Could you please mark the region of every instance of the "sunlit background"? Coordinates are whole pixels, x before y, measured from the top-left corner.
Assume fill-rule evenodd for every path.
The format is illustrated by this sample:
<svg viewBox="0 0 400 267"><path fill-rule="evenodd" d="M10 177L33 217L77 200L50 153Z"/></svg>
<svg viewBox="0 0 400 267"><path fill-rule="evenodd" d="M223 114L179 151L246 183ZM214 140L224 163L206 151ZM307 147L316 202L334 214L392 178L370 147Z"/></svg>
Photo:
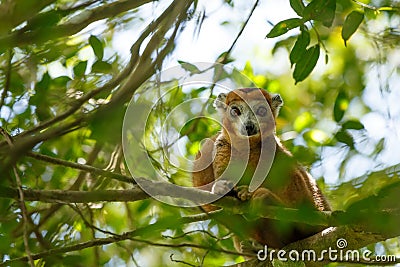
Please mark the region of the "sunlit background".
<svg viewBox="0 0 400 267"><path fill-rule="evenodd" d="M350 71L342 76L343 81L350 84L359 78L366 87L347 104L346 117L359 119L365 125L365 132L354 133L356 152L349 155L348 150L341 145L323 148L319 151L321 160L312 165L311 172L316 177L323 177L328 184L337 184L379 169L400 163L400 144L399 140L400 132L400 104L400 93L396 85L400 84L399 76L400 50L380 46L379 42L371 37L382 34L387 28L398 29L399 17L390 18L382 11L376 19L363 25L367 33L359 32L354 35L349 43L350 48L346 48L340 37L340 29L336 29L326 43L329 59L327 65L322 55L309 80L297 85L288 76L291 71L288 51L284 47L276 48L276 44L299 31L294 30L278 38L270 39L265 37L273 25L282 20L297 16L287 1L261 1L238 40L231 54L234 61L229 64L240 70L251 69L251 78L261 85L268 80L268 87L277 92L282 93L287 104L282 109L287 112L291 111L290 103L296 100L305 104L296 121L286 121L282 128L278 128L278 133L284 138L294 138L293 143L306 146L303 136L289 131L296 124L309 123L308 119L318 120L313 126L312 140L322 142L331 137L337 126L331 118L325 117L319 122L318 115L312 114L313 98L304 103L301 94L312 82L323 83L316 86L324 92L324 82L321 77L328 74L337 75L342 71L347 55L347 50L354 49L357 57L351 64L357 64L357 59L365 62L360 73ZM234 8L219 1L199 1L201 25L195 20L190 21L181 34L173 53L164 64L164 68L172 67L178 64L178 60L189 62L214 62L222 52L228 50L249 14L254 2L234 1ZM129 58L129 48L139 33L136 22L133 29L128 27L115 33L112 42L112 47L124 58ZM160 12L166 3L148 5L143 11L143 17L150 16L143 20L144 25ZM369 156L378 144L383 147L379 155ZM327 85L326 90L339 89L343 84L337 84L337 89ZM346 157L345 167L341 165ZM383 52L385 60L380 60ZM329 97L337 97L334 93ZM280 83L274 83L275 78Z"/></svg>
<svg viewBox="0 0 400 267"><path fill-rule="evenodd" d="M295 84L289 54L300 30L294 29L277 38L265 38L271 29L280 21L298 16L289 5L289 0L260 1L241 34L238 36L256 1L224 0L198 0L196 10L180 30L172 50L158 71L184 63L211 62L221 60L221 55L231 49L228 64L250 78L257 86L281 95L285 103L277 120L277 134L292 153L314 176L335 209L343 210L353 201L367 197L389 183L391 176L369 176L373 171L388 170L398 173L400 160L400 28L399 1L369 0L358 1L338 0L335 21L332 28L326 28L319 23L307 24L311 34L311 44L321 43L321 55L315 68L308 78ZM172 1L158 1L146 4L112 18L94 22L78 33L45 45L12 48L12 61L15 81L0 110L0 126L6 128L13 137L65 111L73 101L106 83L129 63L131 48L146 27L170 5ZM115 113L120 117L108 117L103 121L91 122L81 129L75 129L59 138L38 143L33 151L85 165L93 148L103 144L93 164L101 169L122 170L111 163L121 141L119 128L115 131L124 114ZM197 263L204 258L213 263L232 264L239 259L212 251L208 254L194 248L161 248L138 242L132 247L132 243L98 246L97 251L82 250L78 260L100 258L96 253L101 252L103 266L160 266L160 262L171 264L171 252L181 259ZM91 203L81 208L97 227L118 233L153 224L171 214L176 217L191 215L192 210L176 210L147 198L143 201L128 203ZM67 206L44 219L46 210L55 207L36 201L27 205L32 212L32 225L45 224L37 227L51 246L62 246L107 236L88 227L74 210ZM24 158L18 165L24 187L42 190L71 188L72 178L80 176L81 171ZM0 255L6 260L24 255L21 212L10 200L2 206L8 213L0 224L6 234L0 233L0 247L12 251ZM355 9L365 11L365 19L356 32L345 44L341 37L341 27L347 13ZM206 230L219 238L228 232L212 221L180 226L176 229L164 231L164 235L177 235L193 230ZM215 125L208 125L182 140L188 157L194 157L202 140L217 130ZM126 185L108 181L102 177L98 180L88 176L78 190L126 189ZM400 250L398 238L371 245L368 249L381 254L398 254ZM98 59L88 41L91 35L96 36L104 46L104 62L107 68L94 70L93 65ZM115 90L87 101L79 111L85 114L97 109L112 99ZM226 239L214 239L206 235L196 235L193 240L202 244L212 243L233 250L232 242ZM163 242L167 239L157 233L146 233L148 239ZM7 55L0 50L2 63L6 67ZM183 92L178 100L191 97L191 92ZM37 247L37 241L32 233L32 247ZM27 26L26 21L15 30ZM141 53L150 38L146 38ZM76 68L81 63L85 69ZM180 243L182 239L170 241ZM387 7L380 10L374 7Z"/></svg>

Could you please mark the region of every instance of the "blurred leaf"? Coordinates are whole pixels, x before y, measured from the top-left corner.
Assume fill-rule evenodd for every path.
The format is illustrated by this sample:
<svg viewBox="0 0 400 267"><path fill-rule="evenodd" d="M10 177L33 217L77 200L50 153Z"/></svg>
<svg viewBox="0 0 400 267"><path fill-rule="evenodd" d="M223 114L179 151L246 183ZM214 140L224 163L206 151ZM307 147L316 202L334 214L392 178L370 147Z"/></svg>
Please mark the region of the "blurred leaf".
<svg viewBox="0 0 400 267"><path fill-rule="evenodd" d="M87 66L87 61L82 61L80 62L76 65L74 66L73 70L75 77L83 77L85 74Z"/></svg>
<svg viewBox="0 0 400 267"><path fill-rule="evenodd" d="M304 54L306 53L308 45L309 45L310 41L310 35L308 31L306 30L302 30L300 35L298 37L296 42L291 51L290 56L290 61L292 65L293 65L301 60L302 60Z"/></svg>
<svg viewBox="0 0 400 267"><path fill-rule="evenodd" d="M300 132L311 125L315 122L315 120L311 113L311 112L306 111L308 112L304 112L299 116L295 120L293 125L296 132Z"/></svg>
<svg viewBox="0 0 400 267"><path fill-rule="evenodd" d="M36 83L35 88L35 93L30 99L30 104L36 106L35 112L40 121L43 121L48 119L51 118L52 114L51 114L49 105L47 103L48 96L49 94L49 90L52 82L51 78L47 72L43 74L42 79L38 82Z"/></svg>
<svg viewBox="0 0 400 267"><path fill-rule="evenodd" d="M215 82L220 81L228 77L231 78L235 79L236 77L229 75L221 65L216 65L215 67L214 65L214 70L213 81ZM233 72L233 75L236 75L234 74L238 72ZM244 76L239 74L239 76L243 77Z"/></svg>
<svg viewBox="0 0 400 267"><path fill-rule="evenodd" d="M290 0L290 5L292 8L297 14L297 15L302 16L303 16L303 12L305 7L303 1L301 0Z"/></svg>
<svg viewBox="0 0 400 267"><path fill-rule="evenodd" d="M303 23L302 19L298 18L292 18L280 22L273 27L266 37L268 38L272 38L277 37L286 33L290 30L300 26L304 24Z"/></svg>
<svg viewBox="0 0 400 267"><path fill-rule="evenodd" d="M67 255L62 258L63 265L68 266L77 266L81 265L83 260L83 256L81 255Z"/></svg>
<svg viewBox="0 0 400 267"><path fill-rule="evenodd" d="M372 151L371 155L375 155L383 151L383 150L385 146L385 138L381 138L375 146L375 148L373 152Z"/></svg>
<svg viewBox="0 0 400 267"><path fill-rule="evenodd" d="M48 28L54 26L61 20L63 16L63 12L60 10L49 10L49 11L42 13L40 13L34 17L30 20L28 22L26 29L33 30Z"/></svg>
<svg viewBox="0 0 400 267"><path fill-rule="evenodd" d="M195 65L184 61L178 60L178 62L181 66L184 69L192 74L198 74L202 72L195 66Z"/></svg>
<svg viewBox="0 0 400 267"><path fill-rule="evenodd" d="M45 72L42 77L42 78L35 86L35 90L46 90L48 89L50 85L51 79L50 74L49 76L48 72Z"/></svg>
<svg viewBox="0 0 400 267"><path fill-rule="evenodd" d="M71 78L67 76L60 76L58 77L53 79L52 81L52 85L54 85L56 87L61 88L65 88L63 89L67 88L67 83L71 81Z"/></svg>
<svg viewBox="0 0 400 267"><path fill-rule="evenodd" d="M225 52L221 53L217 58L216 62L223 64L227 64L234 61L234 60L231 56L226 50Z"/></svg>
<svg viewBox="0 0 400 267"><path fill-rule="evenodd" d="M320 51L320 45L316 45L312 47L306 50L306 51L303 55L302 60L296 63L293 75L296 84L301 81L308 77L308 76L312 71L316 65L317 62L319 57Z"/></svg>
<svg viewBox="0 0 400 267"><path fill-rule="evenodd" d="M326 143L328 140L329 139L327 134L323 131L318 129L311 129L303 134L303 137L307 142L310 146L319 146Z"/></svg>
<svg viewBox="0 0 400 267"><path fill-rule="evenodd" d="M369 227L369 230L381 233L389 233L397 230L400 222L399 215L391 212L383 212L386 211L390 211L393 209L398 209L398 197L400 193L400 181L398 178L394 179L390 179L392 183L380 188L376 188L376 192L362 199L355 201L348 206L347 210L352 217L356 216L356 220L362 222ZM371 217L371 213L376 213L375 215Z"/></svg>
<svg viewBox="0 0 400 267"><path fill-rule="evenodd" d="M91 134L91 138L105 142L112 142L110 143L116 142L121 139L122 130L122 123L125 112L125 106L120 106L113 109L104 110L99 110L94 117L89 126L92 131Z"/></svg>
<svg viewBox="0 0 400 267"><path fill-rule="evenodd" d="M102 61L96 61L92 66L92 72L97 73L102 73L106 74L111 72L112 68L112 65L110 63Z"/></svg>
<svg viewBox="0 0 400 267"><path fill-rule="evenodd" d="M335 138L340 142L344 143L352 149L354 149L354 140L352 136L349 132L344 130L340 130L340 131L336 133Z"/></svg>
<svg viewBox="0 0 400 267"><path fill-rule="evenodd" d="M313 151L313 150L303 146L295 146L293 150L292 149L293 156L303 164L307 166L311 165L312 164L316 161L317 157L317 156Z"/></svg>
<svg viewBox="0 0 400 267"><path fill-rule="evenodd" d="M20 95L25 91L25 87L24 82L21 76L18 72L13 71L11 72L10 85L10 91L15 95Z"/></svg>
<svg viewBox="0 0 400 267"><path fill-rule="evenodd" d="M343 25L342 32L341 34L345 44L347 47L347 40L353 35L360 25L364 18L364 13L359 11L352 11L346 18Z"/></svg>
<svg viewBox="0 0 400 267"><path fill-rule="evenodd" d="M367 19L372 19L370 20L376 19L378 14L380 13L375 10L369 9L364 9L363 11L365 12L364 15Z"/></svg>
<svg viewBox="0 0 400 267"><path fill-rule="evenodd" d="M36 108L35 112L37 116L40 121L45 121L51 118L52 116L52 114L49 107L44 105L40 105Z"/></svg>
<svg viewBox="0 0 400 267"><path fill-rule="evenodd" d="M347 110L349 101L345 92L343 91L345 90L341 90L338 95L335 101L334 106L333 114L334 116L334 120L337 122L341 121L343 117L346 110Z"/></svg>
<svg viewBox="0 0 400 267"><path fill-rule="evenodd" d="M274 55L279 48L285 48L288 52L292 48L295 41L296 39L297 41L297 36L290 36L286 38L276 42L271 52Z"/></svg>
<svg viewBox="0 0 400 267"><path fill-rule="evenodd" d="M104 50L102 42L95 36L93 35L92 34L89 38L89 43L91 46L97 59L101 61L103 58L104 54Z"/></svg>
<svg viewBox="0 0 400 267"><path fill-rule="evenodd" d="M364 129L364 126L360 121L356 120L349 120L347 121L342 124L342 128L345 129L350 129L359 130Z"/></svg>
<svg viewBox="0 0 400 267"><path fill-rule="evenodd" d="M305 20L315 20L320 21L322 22L324 26L329 27L331 26L335 16L336 6L336 0L314 0L308 4L305 8L303 12L303 16Z"/></svg>
<svg viewBox="0 0 400 267"><path fill-rule="evenodd" d="M208 90L208 87L200 87L196 89L194 89L190 92L190 96L191 98L195 98L199 97L200 94L205 91Z"/></svg>

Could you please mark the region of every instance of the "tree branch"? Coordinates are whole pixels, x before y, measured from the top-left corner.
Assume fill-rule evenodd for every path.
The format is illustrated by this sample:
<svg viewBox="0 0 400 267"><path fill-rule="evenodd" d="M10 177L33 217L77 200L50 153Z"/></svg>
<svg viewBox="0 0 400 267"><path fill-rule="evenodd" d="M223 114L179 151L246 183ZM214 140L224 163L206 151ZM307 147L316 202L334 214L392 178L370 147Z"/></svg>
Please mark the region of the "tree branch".
<svg viewBox="0 0 400 267"><path fill-rule="evenodd" d="M53 164L85 171L93 174L94 175L101 175L105 177L117 180L122 182L129 183L133 184L137 182L131 177L127 176L117 173L108 171L88 165L84 164L81 164L64 160L33 152L29 152L28 151L27 156L35 159Z"/></svg>
<svg viewBox="0 0 400 267"><path fill-rule="evenodd" d="M92 91L74 103L70 109L59 115L29 130L14 138L15 148L7 148L5 142L0 142L0 151L7 151L4 155L0 155L0 159L5 163L0 170L5 173L15 161L38 143L64 134L73 129L77 129L81 127L91 119L104 115L104 112L108 112L116 106L120 106L121 99L125 102L130 100L130 97L135 91L147 78L153 74L152 70L161 62L170 51L171 44L174 40L180 24L184 21L188 9L191 5L192 1L174 1L170 6L156 21L156 23L151 23L131 48L131 57L130 64L114 79L109 82L105 85ZM88 100L95 95L105 90L110 90L120 84L127 76L129 81L122 86L122 90L119 90L109 103L94 111L88 114L81 114L74 121L51 128L37 134L35 133L68 118L72 115ZM155 52L163 39L165 34L174 23L176 22L174 32L159 56L152 62L148 63L144 57L139 55L139 50L143 41L157 29L146 47L145 52L150 55L152 51ZM135 76L128 76L136 67ZM132 84L132 88L127 86ZM178 16L177 20L174 15ZM142 71L149 70L146 72Z"/></svg>
<svg viewBox="0 0 400 267"><path fill-rule="evenodd" d="M107 5L101 5L98 7L90 10L86 9L68 20L64 23L50 28L37 28L32 31L24 32L24 29L19 30L0 38L0 47L16 47L33 43L40 44L50 39L56 39L62 37L74 35L86 27L93 22L113 17L119 14L136 8L152 1L150 0L137 0L133 1L129 0L125 0L121 1L113 2Z"/></svg>
<svg viewBox="0 0 400 267"><path fill-rule="evenodd" d="M57 248L47 250L47 251L31 255L32 259L36 260L52 255L52 256L69 252L78 251L96 246L100 246L118 242L126 240L131 240L139 242L150 242L134 238L138 236L143 236L144 233L154 233L154 232L190 223L202 221L210 219L207 214L197 214L199 215L194 215L178 218L175 216L171 216L160 219L156 223L142 227L132 231L124 233L120 235L114 235L110 237L96 239L68 246ZM26 257L21 257L6 261L0 264L0 266L7 266L14 262L22 261L26 261L29 259ZM221 252L239 255L243 254L234 251L221 250ZM194 243L193 246L209 250L212 248L206 247L202 247ZM192 246L192 244L186 244L183 246Z"/></svg>
<svg viewBox="0 0 400 267"><path fill-rule="evenodd" d="M348 225L355 225L360 229L367 231L375 231L382 232L383 235L390 237L400 235L400 228L397 232L390 228L390 231L384 231L389 226L400 222L400 209L380 210L363 209L358 211L352 210L350 212L344 211L324 212L309 210L305 210L273 206L265 206L260 210L253 211L247 202L243 202L233 197L226 196L212 203L233 214L246 214L247 217L255 219L260 218L265 218L324 226L324 227ZM150 198L139 186L134 185L132 189L124 190L106 190L85 192L81 191L59 190L40 190L24 189L23 193L26 201L38 201L52 203L71 203L108 202L131 202ZM168 196L174 198L181 198L192 201L195 203L210 203L216 196L210 192L188 187L183 187L176 191L175 185L169 183L152 181L142 178L136 178L141 186L148 188L158 196ZM18 199L18 190L6 187L0 187L0 197ZM386 225L383 229L377 228L376 224L365 222L362 220L371 216L375 218L386 218ZM304 215L306 211L307 216Z"/></svg>
<svg viewBox="0 0 400 267"><path fill-rule="evenodd" d="M28 1L20 0L13 0L11 1L2 1L0 5L0 21L2 22L2 26L0 29L0 35L4 33L8 33L15 27L22 23L24 21L29 19L33 16L38 12L47 6L55 2L55 0Z"/></svg>
<svg viewBox="0 0 400 267"><path fill-rule="evenodd" d="M312 225L322 225L326 226L339 225L339 227L331 227L309 238L291 244L283 249L287 251L294 250L301 251L305 248L314 250L317 254L329 247L334 247L338 238L346 238L348 245L346 249L357 249L376 242L400 235L400 228L378 231L365 222L359 220L365 216L386 218L387 225L393 225L393 221L400 222L400 210L382 211L361 210L357 213L351 212L328 212L308 211L306 219L303 211L287 208L267 206L258 213L259 217L305 223ZM57 254L80 250L85 248L118 242L123 240L132 239L136 236L141 236L148 231L152 232L183 224L212 218L218 221L227 216L226 211L231 219L236 214L248 214L250 206L232 197L224 197L213 203L217 206L223 207L224 211L220 210L214 213L197 215L193 217L181 218L178 223L176 219L164 218L154 224L120 235L90 241L62 248L53 249L45 252L32 255L32 259L44 258L48 253ZM129 190L113 190L86 192L78 191L44 190L35 190L27 189L23 190L24 201L33 201L71 203L84 203L102 201L136 201L145 199L149 197L137 186ZM179 190L172 190L172 185L164 182L154 182L140 178L140 184L147 183L146 186L153 186L159 196L168 196L188 199L194 201L205 201L213 197L211 193L194 188L183 188ZM0 187L0 197L18 199L18 189ZM26 256L11 261L27 260ZM231 229L237 234L241 229ZM147 241L142 241L153 245L157 245ZM242 229L246 226L241 224Z"/></svg>

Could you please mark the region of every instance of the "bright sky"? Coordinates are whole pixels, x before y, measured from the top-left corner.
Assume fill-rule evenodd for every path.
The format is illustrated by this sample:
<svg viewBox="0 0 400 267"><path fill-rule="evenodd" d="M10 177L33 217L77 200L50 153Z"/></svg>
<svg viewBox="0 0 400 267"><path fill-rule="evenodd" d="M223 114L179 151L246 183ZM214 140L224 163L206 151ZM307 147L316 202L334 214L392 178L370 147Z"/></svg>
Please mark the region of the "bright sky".
<svg viewBox="0 0 400 267"><path fill-rule="evenodd" d="M176 49L164 66L165 68L175 66L178 59L192 63L199 62L214 62L219 54L227 50L230 46L248 15L255 1L235 1L235 9L219 1L205 1L199 1L198 10L205 10L206 18L198 35L196 35L195 20L189 22L179 37ZM382 138L386 138L386 142L390 145L391 149L384 152L379 160L364 156L357 156L349 162L349 167L345 179L361 176L373 166L379 168L380 163L384 162L388 165L400 163L400 153L393 153L400 150L400 123L400 107L397 103L400 96L399 91L383 92L379 89L380 82L377 78L377 72L381 73L383 81L388 75L388 71L393 69L400 64L400 56L398 52L391 59L386 69L379 67L371 69L365 92L361 99L374 111L360 119L368 131L368 136L375 142ZM271 51L275 43L279 38L270 39L264 38L272 27L269 22L274 24L282 20L297 16L291 8L288 1L260 1L259 7L255 11L232 53L235 61L231 64L241 70L249 60L256 73L264 73L268 71L275 74L286 73L290 66L286 53L276 53L272 59ZM323 153L326 158L322 166L314 166L312 172L317 177L323 175L327 183L336 183L338 178L338 167L342 159L337 156L342 153L333 149L326 149ZM132 35L139 35L140 31L136 28L135 32L129 31L129 39L126 32L117 35L113 42L115 49L125 57L129 59L129 49L134 39ZM166 8L157 3L149 6L148 17L152 18ZM400 84L400 79L398 75L394 75L387 83L394 84ZM366 150L371 147L371 143L359 142L358 148ZM351 111L357 113L357 104L355 102ZM368 52L361 49L360 53L369 56ZM352 40L356 41L356 35ZM229 19L229 23L224 23Z"/></svg>
<svg viewBox="0 0 400 267"><path fill-rule="evenodd" d="M179 37L179 41L173 55L169 62L165 67L170 67L177 64L177 60L181 60L189 62L214 62L221 52L227 51L240 29L244 20L247 18L255 1L235 1L235 7L232 8L220 1L199 1L198 10L205 10L206 18L203 22L199 36L195 34L196 24L193 20L188 23L185 29ZM284 60L275 62L274 66L265 66L266 59L271 58L270 52L278 38L274 39L270 39L264 38L272 27L268 22L276 23L284 19L297 16L291 9L288 1L260 1L259 7L255 11L252 16L240 39L238 41L233 51L232 56L237 60L232 64L242 69L245 63L251 58L252 66L260 72L267 70L272 71L286 70L289 65L286 55ZM113 47L126 58L129 58L129 50L132 43L135 39L131 37L141 32L132 33L134 32L129 31L129 39L124 31L113 40ZM159 13L159 8L158 4L154 4L153 9L153 15ZM228 19L231 23L224 25L220 25ZM268 14L263 13L268 9Z"/></svg>

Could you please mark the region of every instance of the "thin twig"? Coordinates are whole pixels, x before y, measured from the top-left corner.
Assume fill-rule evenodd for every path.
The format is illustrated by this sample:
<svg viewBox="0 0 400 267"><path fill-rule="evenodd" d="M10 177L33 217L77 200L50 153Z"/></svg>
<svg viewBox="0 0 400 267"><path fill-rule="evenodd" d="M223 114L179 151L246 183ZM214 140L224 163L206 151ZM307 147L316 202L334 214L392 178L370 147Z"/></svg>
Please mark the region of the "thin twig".
<svg viewBox="0 0 400 267"><path fill-rule="evenodd" d="M259 2L259 0L256 0L246 20L242 26L240 30L230 47L227 51L223 58L220 61L221 64L225 64L228 59L238 40L242 34L249 21L253 14Z"/></svg>
<svg viewBox="0 0 400 267"><path fill-rule="evenodd" d="M31 253L29 246L28 231L28 215L27 210L25 204L24 196L24 192L22 188L22 183L19 175L17 171L15 166L13 166L13 170L18 190L19 202L23 219L23 237L25 249L27 256L28 261L31 267L34 267L34 262L32 258ZM12 138L3 128L0 128L0 132L4 137L6 141L11 148L14 146Z"/></svg>
<svg viewBox="0 0 400 267"><path fill-rule="evenodd" d="M193 267L197 267L197 265L192 264L185 261L179 260L177 260L173 258L174 254L170 254L170 260L173 262L179 263L189 266Z"/></svg>
<svg viewBox="0 0 400 267"><path fill-rule="evenodd" d="M19 199L20 206L23 219L23 237L25 249L30 266L33 267L35 266L29 246L28 231L28 223L27 210L25 205L24 194L24 193L22 189L22 185L21 180L15 166L13 169L17 184L18 187Z"/></svg>
<svg viewBox="0 0 400 267"><path fill-rule="evenodd" d="M163 230L166 227L172 227L177 224L180 225L196 222L202 221L210 219L207 215L203 214L199 214L197 215L193 215L182 217L178 219L169 217L161 219L157 223L145 226L123 234L104 238L100 238L72 245L52 249L32 255L32 259L37 260L51 255L52 256L65 253L74 251L78 251L96 246L100 246L115 243L126 240L132 240L138 242L143 241L139 239L133 240L136 236L140 236L146 233ZM25 256L5 261L1 263L0 262L0 266L8 266L15 262L28 261L28 258ZM194 244L182 244L178 247L194 247L202 249L211 249L207 247ZM224 252L229 252L230 254L243 255L236 252L230 251L226 251L215 249L215 251ZM159 244L159 246L169 246L166 244Z"/></svg>
<svg viewBox="0 0 400 267"><path fill-rule="evenodd" d="M134 184L135 180L131 177L127 176L121 174L108 171L88 165L76 163L61 159L33 152L28 152L27 155L28 156L35 159L53 164L76 169L84 171L91 173L95 175L101 175L110 178L115 179L119 181Z"/></svg>
<svg viewBox="0 0 400 267"><path fill-rule="evenodd" d="M149 35L153 33L155 29L161 25L163 21L168 17L169 12L171 12L172 8L168 8L165 12L158 17L154 22L150 23L137 40L133 44L130 49L131 53L131 57L127 66L113 79L108 82L104 85L98 88L91 91L74 102L69 109L53 118L47 121L41 123L35 127L20 134L20 136L24 136L33 134L42 130L50 126L67 118L75 113L82 105L95 96L100 93L112 90L121 84L121 82L130 77L128 77L138 64L140 56L139 51L144 41Z"/></svg>
<svg viewBox="0 0 400 267"><path fill-rule="evenodd" d="M95 226L87 220L79 208L76 204L68 204L68 206L72 208L74 211L78 213L78 214L81 218L85 224L87 226L93 230L98 231L104 234L114 236L118 236L118 234L105 230L99 228ZM94 235L93 238L94 239L95 239ZM91 216L92 217L92 213ZM92 219L94 218L90 218Z"/></svg>
<svg viewBox="0 0 400 267"><path fill-rule="evenodd" d="M168 25L172 25L175 21L168 23L163 20L158 20L162 16L168 19L167 13L163 13L156 21L160 24L150 24L143 34L139 38L132 48L132 55L129 67L125 68L121 75L115 80L102 87L92 91L80 99L70 109L56 117L18 135L19 140L17 141L18 155L12 152L9 161L11 163L2 168L6 169L19 158L17 157L38 143L67 133L68 129L81 127L89 122L89 120L101 115L115 107L120 106L121 101L126 102L135 91L152 73L148 73L157 66L160 66L162 61L171 50L176 35L179 30L175 29L167 44L156 59L150 63L150 68L147 66L137 67L144 59L137 53L139 50L143 41L152 33L151 29L159 27L164 29L154 34L166 33L168 29ZM129 84L134 86L127 87L128 82L124 84L126 90L118 90L113 99L106 106L102 106L94 112L87 114L81 114L76 120L69 123L52 128L38 134L34 135L33 134L65 119L76 112L90 97L95 95L100 92L107 89L111 89L120 84L126 78L131 78ZM178 9L186 14L187 9L189 8L192 1L185 1L184 8ZM176 12L175 5L182 5L182 1L175 1L171 6L171 10ZM134 77L128 76L135 67L137 70ZM163 39L160 35L155 39L154 35L151 39L162 41ZM179 25L184 19L181 13L178 20ZM0 148L5 143L0 142ZM149 70L144 73L143 70ZM140 62L137 60L141 58Z"/></svg>

